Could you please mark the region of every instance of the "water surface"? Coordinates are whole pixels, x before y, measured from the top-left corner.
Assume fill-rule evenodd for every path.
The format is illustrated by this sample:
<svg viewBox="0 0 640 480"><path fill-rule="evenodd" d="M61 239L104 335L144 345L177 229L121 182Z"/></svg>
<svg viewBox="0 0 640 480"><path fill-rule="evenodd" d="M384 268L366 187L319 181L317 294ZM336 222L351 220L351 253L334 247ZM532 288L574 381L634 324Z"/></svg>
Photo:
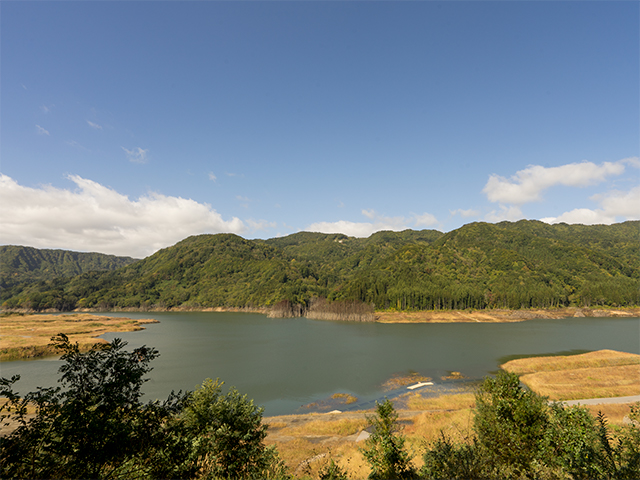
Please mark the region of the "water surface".
<svg viewBox="0 0 640 480"><path fill-rule="evenodd" d="M480 378L498 369L502 358L517 355L553 354L560 352L611 349L640 354L640 318L589 318L539 319L516 323L398 324L334 322L303 319L269 319L263 314L217 313L176 313L108 314L115 316L158 319L160 323L146 325L145 331L107 334L104 339L123 338L132 347L143 345L153 346L160 351L160 357L151 364L154 368L144 388L148 399L165 398L171 390L192 390L206 378L219 378L229 385L233 385L265 408L265 415L293 413L302 405L326 398L337 392L350 393L365 401L384 396L380 385L394 374L415 371L437 379L451 371L459 371L471 378ZM6 362L2 364L2 376L22 375L20 392L55 384L60 361L53 359L32 361Z"/></svg>

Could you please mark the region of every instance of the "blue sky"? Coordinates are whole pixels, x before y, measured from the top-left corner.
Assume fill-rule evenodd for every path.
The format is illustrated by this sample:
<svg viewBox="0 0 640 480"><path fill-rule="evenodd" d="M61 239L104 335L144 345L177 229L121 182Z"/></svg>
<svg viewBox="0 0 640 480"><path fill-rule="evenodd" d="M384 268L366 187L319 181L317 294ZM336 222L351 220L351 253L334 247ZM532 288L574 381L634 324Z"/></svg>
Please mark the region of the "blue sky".
<svg viewBox="0 0 640 480"><path fill-rule="evenodd" d="M308 230L365 236L382 229L431 228L447 232L469 222L529 219L594 224L640 219L639 3L619 1L385 2L292 1L284 2L1 2L0 243L144 256L196 233L236 232L246 238L267 238Z"/></svg>

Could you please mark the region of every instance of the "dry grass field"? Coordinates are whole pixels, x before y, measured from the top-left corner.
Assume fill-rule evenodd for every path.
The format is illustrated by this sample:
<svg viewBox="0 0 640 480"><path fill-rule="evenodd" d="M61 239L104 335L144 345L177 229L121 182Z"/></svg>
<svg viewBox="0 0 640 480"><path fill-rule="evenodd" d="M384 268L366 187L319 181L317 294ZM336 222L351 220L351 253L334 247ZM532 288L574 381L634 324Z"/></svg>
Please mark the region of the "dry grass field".
<svg viewBox="0 0 640 480"><path fill-rule="evenodd" d="M115 332L136 331L144 328L141 324L158 322L154 320L135 320L128 318L112 317L90 314L31 315L20 315L14 314L0 317L0 361L18 360L53 355L57 352L49 346L51 337L61 333L66 334L72 342L77 342L85 350L95 343L105 343L104 339L95 338L107 332Z"/></svg>
<svg viewBox="0 0 640 480"><path fill-rule="evenodd" d="M513 360L502 365L503 370L519 374L522 382L534 391L553 400L566 400L614 397L640 395L640 355L608 350L602 350L579 355L555 357L538 357Z"/></svg>
<svg viewBox="0 0 640 480"><path fill-rule="evenodd" d="M364 445L363 440L357 441L360 433L371 424L367 420L367 415L374 415L371 411L320 414L292 415L265 418L265 423L269 424L267 443L276 445L281 456L298 478L306 476L317 478L317 473L332 459L348 472L350 478L367 478L370 468L359 451ZM470 393L447 395L431 398L424 398L416 393L410 393L403 400L408 404L408 409L398 411L400 428L407 439L406 445L415 455L414 462L417 467L422 465L421 457L425 442L434 441L444 431L453 438L461 439L469 434L472 420L472 408L475 404L474 395Z"/></svg>
<svg viewBox="0 0 640 480"><path fill-rule="evenodd" d="M318 472L332 459L347 472L350 478L367 478L370 469L359 450L364 446L364 441L357 441L360 433L370 425L366 417L374 412L348 412L342 413L295 415L264 418L269 427L267 443L276 445L280 454L296 477L318 478ZM605 350L579 355L560 357L538 357L514 360L502 366L505 370L523 375L521 380L533 390L554 400L562 400L634 395L640 394L640 355ZM473 393L465 392L456 394L427 398L415 393L408 393L400 399L404 409L398 411L400 428L406 437L406 447L415 454L414 465L421 467L424 446L436 440L443 432L458 442L469 438L472 432L475 397ZM586 407L595 416L601 411L612 426L622 425L624 417L630 414L630 404L607 404Z"/></svg>

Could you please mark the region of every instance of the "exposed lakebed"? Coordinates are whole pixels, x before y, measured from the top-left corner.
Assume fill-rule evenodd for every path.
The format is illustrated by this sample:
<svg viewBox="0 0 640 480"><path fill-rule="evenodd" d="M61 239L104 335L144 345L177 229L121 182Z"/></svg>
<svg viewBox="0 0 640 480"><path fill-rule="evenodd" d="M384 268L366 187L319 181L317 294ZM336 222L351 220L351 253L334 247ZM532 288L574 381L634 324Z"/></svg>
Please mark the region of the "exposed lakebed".
<svg viewBox="0 0 640 480"><path fill-rule="evenodd" d="M145 344L157 348L161 356L151 364L154 368L144 388L147 398L165 398L172 389L192 390L206 378L220 378L229 386L233 385L265 408L266 416L299 412L301 406L324 401L337 392L347 393L359 398L350 408L397 392L385 392L381 385L392 376L414 372L433 378L436 388L444 383L439 379L454 370L476 380L496 370L505 357L610 349L640 354L640 318L589 318L537 319L516 323L391 324L317 321L303 318L275 319L259 314L210 312L202 313L175 313L125 313L108 315L157 319L161 323L148 325L144 331L104 334L104 339L123 338L133 347ZM2 363L2 376L22 375L18 390L23 393L36 387L54 385L60 361L48 359Z"/></svg>

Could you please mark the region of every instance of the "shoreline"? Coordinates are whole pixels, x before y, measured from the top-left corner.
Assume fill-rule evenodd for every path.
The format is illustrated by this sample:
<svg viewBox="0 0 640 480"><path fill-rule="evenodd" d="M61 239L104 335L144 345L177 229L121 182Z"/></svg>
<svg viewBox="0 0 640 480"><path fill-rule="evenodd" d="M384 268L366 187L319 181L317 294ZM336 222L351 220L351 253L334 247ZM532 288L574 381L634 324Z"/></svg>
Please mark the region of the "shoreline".
<svg viewBox="0 0 640 480"><path fill-rule="evenodd" d="M413 311L379 310L374 313L374 322L381 323L503 323L520 322L533 319L553 319L591 317L604 318L627 318L640 317L640 307L557 307L554 308L455 310L431 310ZM138 308L130 307L105 310L83 308L68 312L53 310L47 310L40 312L24 310L1 310L2 315L61 314L90 314L107 316L111 313L152 313L207 312L230 313L254 313L268 315L271 307L208 307L204 308L184 307L158 308Z"/></svg>
<svg viewBox="0 0 640 480"><path fill-rule="evenodd" d="M514 310L504 309L470 310L439 310L407 312L393 311L382 311L376 312L376 321L382 323L499 323L520 322L533 319L553 319L591 317L612 318L626 318L640 317L640 307L564 307L560 308L534 309L524 309Z"/></svg>

